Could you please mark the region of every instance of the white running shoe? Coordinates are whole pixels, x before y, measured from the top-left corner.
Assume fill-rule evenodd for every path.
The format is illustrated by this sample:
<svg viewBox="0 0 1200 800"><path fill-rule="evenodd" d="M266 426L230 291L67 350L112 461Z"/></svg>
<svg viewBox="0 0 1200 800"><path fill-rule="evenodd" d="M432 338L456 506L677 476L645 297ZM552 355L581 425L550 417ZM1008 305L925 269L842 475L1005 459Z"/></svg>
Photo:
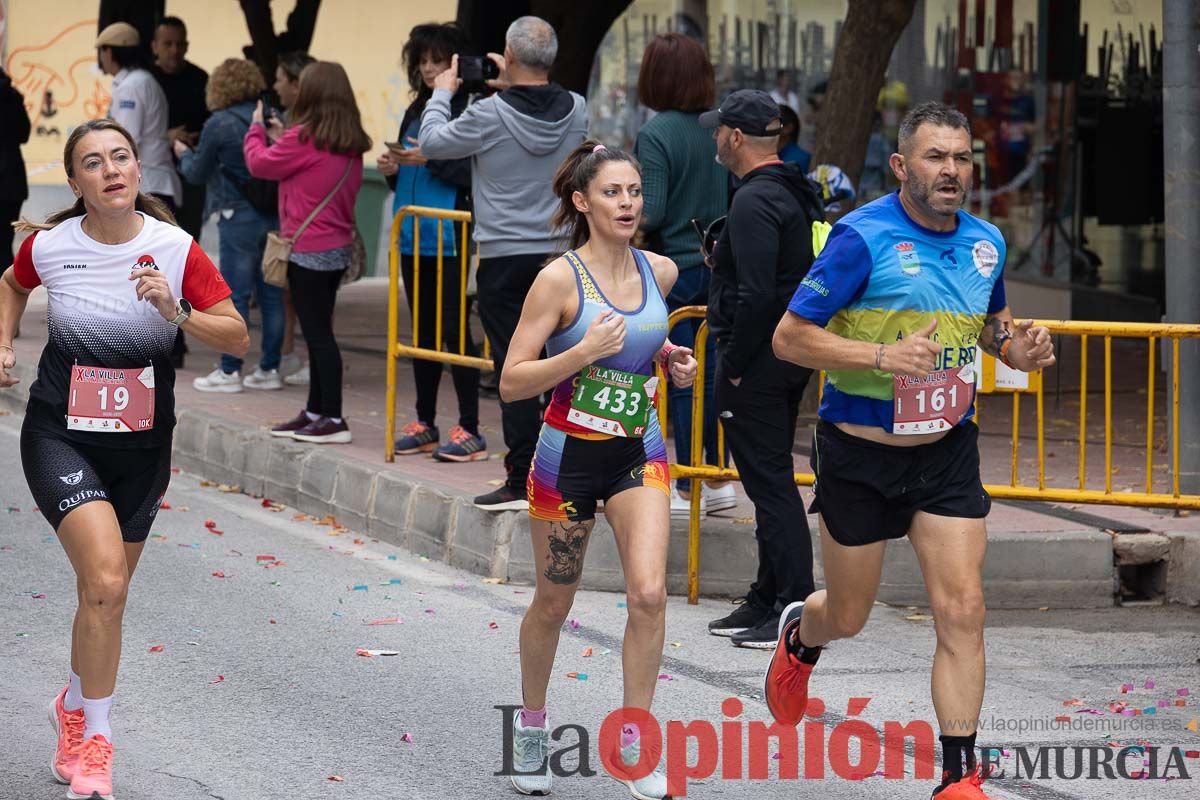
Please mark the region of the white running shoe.
<svg viewBox="0 0 1200 800"><path fill-rule="evenodd" d="M281 377L285 377L298 371L303 365L298 355L291 353L282 356L278 367L278 371Z"/></svg>
<svg viewBox="0 0 1200 800"><path fill-rule="evenodd" d="M245 376L242 382L246 388L261 390L280 390L284 387L278 369L270 370L264 370L259 366L252 374Z"/></svg>
<svg viewBox="0 0 1200 800"><path fill-rule="evenodd" d="M668 797L667 790L667 780L660 762L651 773L641 778L634 780L630 780L613 775L614 779L626 786L632 796L638 800L663 800ZM620 750L621 761L627 766L632 767L637 765L640 761L640 737Z"/></svg>
<svg viewBox="0 0 1200 800"><path fill-rule="evenodd" d="M310 373L309 364L305 365L293 373L287 376L283 379L285 384L296 386L307 386L310 382Z"/></svg>
<svg viewBox="0 0 1200 800"><path fill-rule="evenodd" d="M550 750L550 732L547 720L547 727L523 727L520 722L519 710L513 721L513 761L510 779L515 789L521 794L537 796L549 795L552 787L552 775L548 768L548 758Z"/></svg>
<svg viewBox="0 0 1200 800"><path fill-rule="evenodd" d="M738 501L734 484L730 482L718 488L712 488L706 483L702 484L702 506L706 506L704 513L710 514L719 511L736 508Z"/></svg>
<svg viewBox="0 0 1200 800"><path fill-rule="evenodd" d="M204 392L231 393L237 393L243 391L242 379L239 372L225 373L218 367L206 376L198 377L193 380L193 386L196 390Z"/></svg>
<svg viewBox="0 0 1200 800"><path fill-rule="evenodd" d="M687 520L690 516L690 499L684 499L679 493L674 483L671 488L670 503L670 512L672 520ZM703 515L707 513L708 506L706 496L702 488L700 502L700 514Z"/></svg>

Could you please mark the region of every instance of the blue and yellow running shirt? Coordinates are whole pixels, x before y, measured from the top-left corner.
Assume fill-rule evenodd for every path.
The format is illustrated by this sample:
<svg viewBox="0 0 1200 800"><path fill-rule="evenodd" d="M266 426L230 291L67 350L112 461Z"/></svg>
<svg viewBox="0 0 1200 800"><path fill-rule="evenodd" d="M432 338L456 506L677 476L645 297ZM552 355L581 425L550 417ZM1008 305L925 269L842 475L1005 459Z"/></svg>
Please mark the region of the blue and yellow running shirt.
<svg viewBox="0 0 1200 800"><path fill-rule="evenodd" d="M935 370L962 366L975 361L976 347L985 317L1007 306L1002 276L1006 247L997 227L960 210L954 231L938 232L919 225L908 216L895 192L856 209L835 224L824 247L790 302L789 311L846 339L890 344L928 324L932 314L939 322L931 338L943 346ZM893 375L879 370L829 370L818 415L825 421L877 426L891 433L893 418ZM962 422L973 416L973 405Z"/></svg>

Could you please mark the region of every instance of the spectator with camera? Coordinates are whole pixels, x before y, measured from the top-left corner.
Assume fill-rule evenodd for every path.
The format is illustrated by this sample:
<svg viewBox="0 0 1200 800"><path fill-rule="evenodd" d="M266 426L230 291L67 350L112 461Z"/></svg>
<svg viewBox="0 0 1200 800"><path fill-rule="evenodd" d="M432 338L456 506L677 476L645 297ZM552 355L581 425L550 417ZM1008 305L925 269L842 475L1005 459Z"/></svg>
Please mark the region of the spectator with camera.
<svg viewBox="0 0 1200 800"><path fill-rule="evenodd" d="M496 370L501 370L529 288L544 264L559 252L559 238L550 223L559 201L547 189L559 165L586 137L587 117L584 99L549 80L549 72L557 53L557 36L548 22L529 15L515 21L507 28L505 54L487 54L499 74L486 84L500 91L469 106L456 118L452 118L451 100L464 82L459 74L459 55L452 56L450 68L437 77L420 121L419 146L427 159L471 159L474 224L473 237L480 249L477 283L481 321L491 345ZM527 510L525 485L542 420L542 400L536 397L509 403L501 402L503 434L508 451L505 457L506 478L503 486L475 499L475 505L486 510Z"/></svg>
<svg viewBox="0 0 1200 800"><path fill-rule="evenodd" d="M377 160L377 166L394 192L393 215L404 205L463 210L469 209L470 159L428 160L417 143L420 130L420 117L432 94L434 79L449 68L452 55L463 52L467 45L466 35L457 23L427 24L414 26L403 51L403 61L414 96L403 117L397 138ZM463 341L459 342L459 318L470 310L461 285L461 255L470 245L461 234L462 224L442 222L440 243L437 219L419 220L419 254L413 230L417 221L410 217L404 220L398 243L401 271L411 313L417 303L419 328L415 346L438 350L443 342L437 341L437 255L440 248L444 260L442 294L442 335L449 352L478 355L468 323ZM451 372L458 403L458 424L449 430L448 442L442 445L436 419L438 390L443 371L442 363L425 359L412 359L416 391L416 419L404 426L394 449L400 455L431 454L436 460L457 462L487 459L486 441L479 431L479 369L452 364ZM463 86L450 99L451 118L456 118L466 109L469 95ZM420 263L420 298L414 295L414 263Z"/></svg>
<svg viewBox="0 0 1200 800"><path fill-rule="evenodd" d="M207 375L193 379L193 387L200 391L234 393L246 389L277 390L283 387L278 368L283 330L282 289L263 281L262 258L268 232L278 226L275 210L255 208L247 188L251 180L243 153L243 141L250 126L258 96L266 88L261 72L251 60L227 59L215 69L205 88L206 104L213 113L204 125L194 150L178 137L173 144L180 172L189 184L207 184L205 218L218 213L220 272L230 287L234 304L243 319L248 319L251 293L255 294L262 319L262 350L258 366L252 374L241 377L242 358L222 353L219 366Z"/></svg>

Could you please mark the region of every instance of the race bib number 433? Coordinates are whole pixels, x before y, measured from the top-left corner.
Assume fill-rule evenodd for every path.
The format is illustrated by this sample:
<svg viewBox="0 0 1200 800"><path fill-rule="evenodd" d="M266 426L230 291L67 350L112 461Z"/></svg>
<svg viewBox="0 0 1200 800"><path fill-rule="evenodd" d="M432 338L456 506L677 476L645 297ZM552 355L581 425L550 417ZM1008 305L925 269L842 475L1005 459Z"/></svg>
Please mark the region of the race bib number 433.
<svg viewBox="0 0 1200 800"><path fill-rule="evenodd" d="M124 433L148 430L154 428L154 407L155 383L153 367L122 369L74 365L72 369L66 420L68 429L107 433Z"/></svg>
<svg viewBox="0 0 1200 800"><path fill-rule="evenodd" d="M576 380L570 408L567 414L568 421L585 428L614 436L639 438L644 435L650 414L653 410L658 378L592 365L582 369Z"/></svg>
<svg viewBox="0 0 1200 800"><path fill-rule="evenodd" d="M940 432L951 429L961 421L969 409L974 398L975 376L973 366L969 364L962 367L941 370L922 377L894 375L894 400L893 433L909 435Z"/></svg>

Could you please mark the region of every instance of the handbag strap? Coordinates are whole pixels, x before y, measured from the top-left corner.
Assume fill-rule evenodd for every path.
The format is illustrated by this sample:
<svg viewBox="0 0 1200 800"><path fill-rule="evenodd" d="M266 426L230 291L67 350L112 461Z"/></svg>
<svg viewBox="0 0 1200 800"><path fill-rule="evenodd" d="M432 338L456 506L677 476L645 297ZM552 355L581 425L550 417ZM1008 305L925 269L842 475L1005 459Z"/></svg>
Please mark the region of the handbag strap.
<svg viewBox="0 0 1200 800"><path fill-rule="evenodd" d="M333 188L307 217L293 234L289 238L294 242L301 236L303 232L316 217L328 204L341 188L347 179L354 162L353 156L351 157L346 166L345 170Z"/></svg>

